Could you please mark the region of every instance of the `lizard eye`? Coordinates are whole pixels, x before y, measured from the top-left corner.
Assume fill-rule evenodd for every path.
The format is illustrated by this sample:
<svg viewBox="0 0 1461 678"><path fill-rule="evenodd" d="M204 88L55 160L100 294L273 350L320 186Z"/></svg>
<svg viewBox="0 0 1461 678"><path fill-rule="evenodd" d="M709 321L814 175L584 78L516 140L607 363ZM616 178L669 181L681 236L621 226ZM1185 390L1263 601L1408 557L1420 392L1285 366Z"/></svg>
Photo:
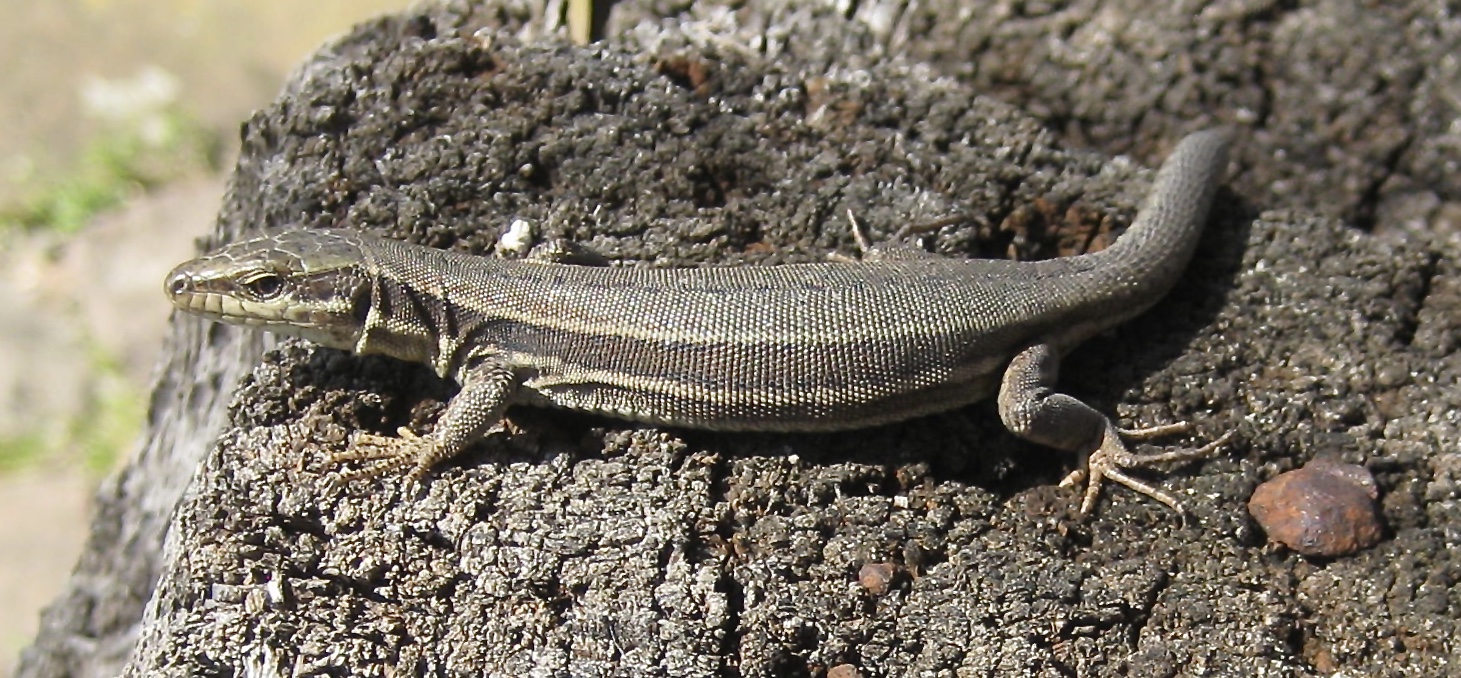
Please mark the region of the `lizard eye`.
<svg viewBox="0 0 1461 678"><path fill-rule="evenodd" d="M272 274L262 274L242 282L245 287L260 300L267 300L275 298L283 291L284 283L280 276Z"/></svg>

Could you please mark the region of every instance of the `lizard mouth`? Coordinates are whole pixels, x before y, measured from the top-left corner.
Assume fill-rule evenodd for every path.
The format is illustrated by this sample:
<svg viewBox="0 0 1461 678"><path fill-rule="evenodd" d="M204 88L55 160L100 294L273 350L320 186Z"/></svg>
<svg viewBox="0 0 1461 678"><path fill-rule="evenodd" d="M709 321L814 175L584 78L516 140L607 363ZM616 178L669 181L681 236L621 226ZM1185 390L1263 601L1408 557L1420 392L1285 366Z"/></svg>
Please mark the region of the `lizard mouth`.
<svg viewBox="0 0 1461 678"><path fill-rule="evenodd" d="M284 304L252 302L244 299L231 292L229 281L215 277L201 276L192 270L187 263L174 269L165 280L164 289L169 299L176 308L212 320L243 324L266 324L284 319Z"/></svg>
<svg viewBox="0 0 1461 678"><path fill-rule="evenodd" d="M197 275L186 263L169 274L164 283L164 289L170 301L177 309L207 320L263 329L276 333L306 338L328 346L351 347L358 338L351 325L336 322L335 313L309 304L297 303L287 294L264 299L249 298L240 293L235 283L228 279Z"/></svg>

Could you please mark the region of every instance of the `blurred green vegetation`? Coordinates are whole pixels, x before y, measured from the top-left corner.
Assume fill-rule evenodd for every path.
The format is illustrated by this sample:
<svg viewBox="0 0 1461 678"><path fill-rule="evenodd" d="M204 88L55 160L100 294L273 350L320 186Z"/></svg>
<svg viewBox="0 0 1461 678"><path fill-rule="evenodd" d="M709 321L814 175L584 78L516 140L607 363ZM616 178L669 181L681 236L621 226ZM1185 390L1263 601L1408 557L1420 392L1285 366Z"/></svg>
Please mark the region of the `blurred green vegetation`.
<svg viewBox="0 0 1461 678"><path fill-rule="evenodd" d="M0 439L0 474L7 474L33 465L50 456L49 452L56 447L47 440L48 436L37 431Z"/></svg>
<svg viewBox="0 0 1461 678"><path fill-rule="evenodd" d="M147 67L130 77L114 79L89 78L80 91L82 109L96 125L73 158L61 164L68 170L42 178L19 177L6 193L15 197L0 206L0 244L32 241L27 247L55 248L80 235L99 213L115 209L136 196L182 178L219 172L223 146L219 133L206 126L178 101L180 87L176 77L160 68ZM0 438L0 473L38 465L57 464L84 468L99 475L104 472L133 444L142 426L146 396L143 386L129 382L118 356L111 355L95 337L83 337L75 359L86 365L77 411L45 420L24 423L20 431ZM46 311L62 315L78 312L65 304L51 304Z"/></svg>
<svg viewBox="0 0 1461 678"><path fill-rule="evenodd" d="M33 429L20 434L0 438L0 475L41 465L56 464L78 468L98 478L113 468L123 454L131 448L141 431L146 410L146 394L128 381L117 359L92 343L87 355L90 376L81 410L65 421L37 422Z"/></svg>
<svg viewBox="0 0 1461 678"><path fill-rule="evenodd" d="M85 470L99 476L114 468L118 460L132 448L141 432L146 411L146 393L131 384L124 374L120 361L114 356L93 345L89 355L93 376L83 412L71 421L59 453L70 452Z"/></svg>
<svg viewBox="0 0 1461 678"><path fill-rule="evenodd" d="M0 206L0 228L30 231L46 230L70 235L80 230L97 214L120 205L131 197L180 177L218 171L222 146L217 136L176 105L170 105L133 124L112 125L89 141L82 149L70 173L56 179L21 187L21 197L11 204Z"/></svg>

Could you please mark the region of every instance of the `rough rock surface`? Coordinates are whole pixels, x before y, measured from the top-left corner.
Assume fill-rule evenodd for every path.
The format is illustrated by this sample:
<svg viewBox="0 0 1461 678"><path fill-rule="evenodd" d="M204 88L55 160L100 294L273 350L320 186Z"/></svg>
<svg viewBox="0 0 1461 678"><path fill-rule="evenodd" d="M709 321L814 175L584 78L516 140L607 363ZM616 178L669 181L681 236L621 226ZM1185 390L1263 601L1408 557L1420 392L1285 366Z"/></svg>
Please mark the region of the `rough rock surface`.
<svg viewBox="0 0 1461 678"><path fill-rule="evenodd" d="M152 447L129 477L142 478L150 459L176 479L191 454L204 459L172 519L164 558L137 539L135 571L162 565L127 675L231 675L244 672L440 675L818 675L837 665L867 674L1190 675L1442 674L1460 661L1461 532L1460 243L1421 234L1375 236L1310 210L1260 211L1274 201L1262 188L1297 177L1290 165L1263 161L1274 133L1222 98L1156 79L1165 96L1144 101L1159 131L1113 125L1085 84L1052 101L1092 97L1060 114L1108 131L1088 136L1159 160L1183 131L1220 121L1250 123L1235 190L1224 194L1187 280L1151 313L1079 349L1067 362L1061 386L1131 426L1193 420L1199 442L1236 427L1239 440L1225 457L1155 477L1195 512L1185 525L1153 501L1110 490L1092 522L1071 520L1076 494L1053 486L1073 460L1012 438L987 406L856 433L818 436L723 435L655 429L561 412L513 410L520 434L453 461L415 495L396 481L333 487L323 459L354 430L427 429L452 389L423 368L287 343L257 364L252 337L179 319L172 368L155 401ZM776 264L853 251L844 216L849 208L880 238L906 224L960 216L927 243L949 256L1047 257L1102 246L1129 218L1151 175L1132 162L1070 149L1028 115L913 59L866 5L852 21L801 7L750 5L682 21L640 22L605 43L578 48L550 36L528 7L445 3L368 23L316 55L276 104L251 119L215 241L271 227L355 227L483 254L517 218L632 265ZM1353 557L1317 564L1265 550L1243 507L1255 484L1320 452L1371 468L1381 488L1391 539ZM1270 86L1250 70L1258 55L1231 33L1286 25L1278 8L1234 3L1202 30L1164 22L1143 5L1139 23L1203 56L1214 89ZM21 675L86 675L102 663L63 641L87 626L82 590L23 662ZM1444 176L1413 174L1413 184L1442 215L1458 196ZM102 531L80 576L105 578L105 559L127 557ZM124 478L117 486L113 534L144 494ZM210 403L233 393L227 424L213 447ZM1118 58L1101 78L1140 80L1151 70ZM1137 21L1112 1L1093 15L1113 26ZM1135 106L1126 89L1095 88L1115 111ZM128 628L121 605L92 638ZM1340 213L1378 213L1375 194ZM858 579L870 563L886 582L870 588ZM631 3L624 17L669 12ZM232 375L253 369L234 393Z"/></svg>

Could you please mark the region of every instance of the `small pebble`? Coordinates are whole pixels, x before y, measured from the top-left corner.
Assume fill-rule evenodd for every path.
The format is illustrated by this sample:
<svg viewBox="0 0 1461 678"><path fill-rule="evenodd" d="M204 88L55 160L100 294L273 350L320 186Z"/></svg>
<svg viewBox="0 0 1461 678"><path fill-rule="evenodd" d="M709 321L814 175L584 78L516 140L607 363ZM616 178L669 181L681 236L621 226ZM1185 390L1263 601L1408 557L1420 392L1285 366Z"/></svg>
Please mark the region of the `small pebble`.
<svg viewBox="0 0 1461 678"><path fill-rule="evenodd" d="M848 664L840 664L830 668L827 672L827 678L862 678L862 674L854 665Z"/></svg>
<svg viewBox="0 0 1461 678"><path fill-rule="evenodd" d="M497 248L501 251L516 254L526 253L532 245L535 237L534 230L531 223L522 219L514 219L510 224L508 229L500 236Z"/></svg>
<svg viewBox="0 0 1461 678"><path fill-rule="evenodd" d="M1364 467L1318 458L1301 468L1281 474L1256 488L1248 503L1249 511L1271 540L1282 544L1305 556L1318 557L1334 557L1352 554L1375 545L1384 534L1377 504L1378 490L1372 475Z"/></svg>
<svg viewBox="0 0 1461 678"><path fill-rule="evenodd" d="M867 563L862 566L858 575L861 586L871 594L880 596L886 594L892 585L896 572L894 565L887 563Z"/></svg>

